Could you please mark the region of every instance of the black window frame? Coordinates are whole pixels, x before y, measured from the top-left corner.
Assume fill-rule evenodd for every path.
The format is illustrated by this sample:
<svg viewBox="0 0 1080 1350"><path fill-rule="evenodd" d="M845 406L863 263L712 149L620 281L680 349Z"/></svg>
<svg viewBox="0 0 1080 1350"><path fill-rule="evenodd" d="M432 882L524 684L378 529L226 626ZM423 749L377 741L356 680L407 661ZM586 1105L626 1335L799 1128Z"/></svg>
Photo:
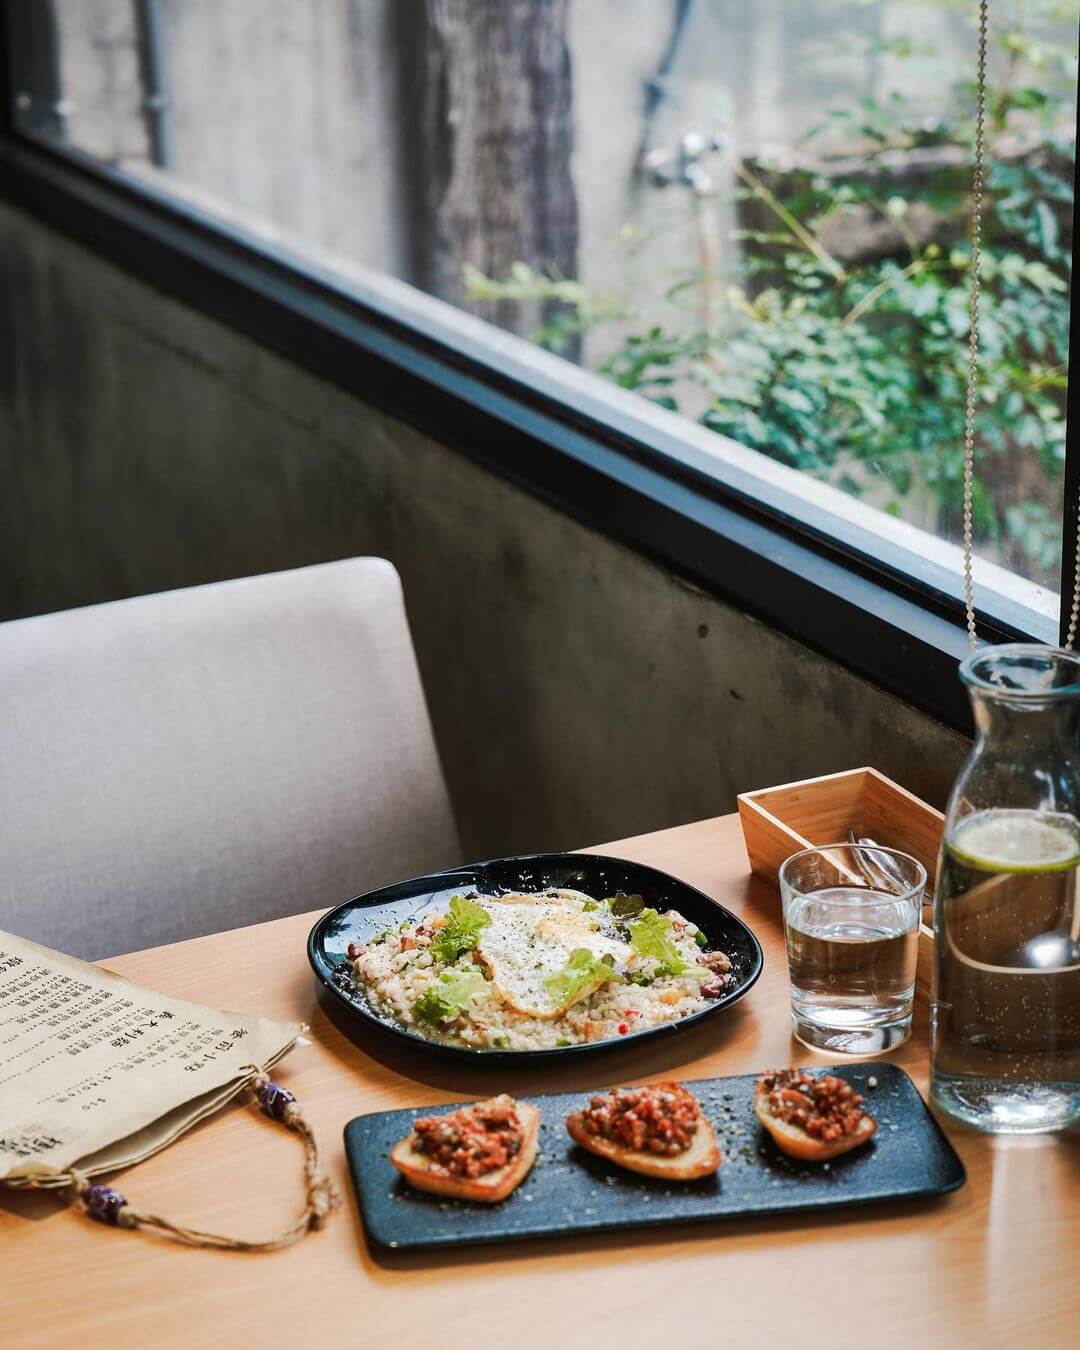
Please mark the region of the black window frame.
<svg viewBox="0 0 1080 1350"><path fill-rule="evenodd" d="M612 412L610 406L493 356L451 325L424 320L389 294L367 295L277 247L244 235L191 205L125 177L69 146L62 149L34 134L63 131L54 28L50 0L0 0L0 197L152 284L538 495L588 526L632 548L942 721L970 734L970 713L955 668L968 650L962 603L932 565L912 570L908 554L854 526L837 536L816 528L794 494L726 468L722 476L677 444L678 438ZM1061 595L1071 596L1077 541L1080 451L1074 426L1075 382L1069 375ZM989 642L1033 640L1021 608L978 609L978 636ZM1075 315L1076 291L1070 295L1070 324Z"/></svg>

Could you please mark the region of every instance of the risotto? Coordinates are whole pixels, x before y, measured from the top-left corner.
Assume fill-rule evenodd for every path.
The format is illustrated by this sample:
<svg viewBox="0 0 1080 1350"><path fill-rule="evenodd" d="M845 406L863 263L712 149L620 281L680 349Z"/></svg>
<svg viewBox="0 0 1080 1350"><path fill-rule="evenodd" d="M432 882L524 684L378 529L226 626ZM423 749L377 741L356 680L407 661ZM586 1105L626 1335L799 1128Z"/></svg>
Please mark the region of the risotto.
<svg viewBox="0 0 1080 1350"><path fill-rule="evenodd" d="M673 909L662 912L645 906L640 896L621 894L599 900L576 890L558 889L529 894L480 895L474 891L453 896L445 913L409 922L364 944L350 944L349 959L357 982L375 1011L425 1038L480 1049L536 1050L613 1039L701 1012L734 984L730 959L722 952L709 949L703 932Z"/></svg>

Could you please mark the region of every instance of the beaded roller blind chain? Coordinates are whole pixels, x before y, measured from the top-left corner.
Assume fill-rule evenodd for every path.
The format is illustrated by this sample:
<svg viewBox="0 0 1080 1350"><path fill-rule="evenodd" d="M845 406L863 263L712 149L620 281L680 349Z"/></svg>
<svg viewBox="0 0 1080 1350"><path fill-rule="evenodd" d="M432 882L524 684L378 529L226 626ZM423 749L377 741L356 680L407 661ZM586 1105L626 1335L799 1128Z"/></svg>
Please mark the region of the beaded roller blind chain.
<svg viewBox="0 0 1080 1350"><path fill-rule="evenodd" d="M971 226L971 249L969 271L969 326L964 443L962 564L967 634L971 651L977 647L973 570L973 498L974 452L978 369L982 226L985 185L984 167L986 104L986 76L989 22L989 0L979 0L978 17L978 42ZM1072 593L1065 647L1074 649L1080 610L1080 529L1078 529L1073 574Z"/></svg>

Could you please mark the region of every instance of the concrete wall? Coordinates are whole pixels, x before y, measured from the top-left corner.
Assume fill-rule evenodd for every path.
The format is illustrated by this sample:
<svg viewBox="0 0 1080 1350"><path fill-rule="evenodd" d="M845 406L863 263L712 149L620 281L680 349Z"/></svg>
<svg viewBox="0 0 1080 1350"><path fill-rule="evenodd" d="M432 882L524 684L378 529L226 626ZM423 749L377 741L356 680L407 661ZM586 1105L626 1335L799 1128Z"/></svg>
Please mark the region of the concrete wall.
<svg viewBox="0 0 1080 1350"><path fill-rule="evenodd" d="M475 856L600 841L732 809L739 790L871 762L934 802L942 801L965 748L960 738L865 682L573 521L441 446L130 277L10 208L0 207L0 616L9 617L356 554L384 554L401 570L423 677L468 853Z"/></svg>

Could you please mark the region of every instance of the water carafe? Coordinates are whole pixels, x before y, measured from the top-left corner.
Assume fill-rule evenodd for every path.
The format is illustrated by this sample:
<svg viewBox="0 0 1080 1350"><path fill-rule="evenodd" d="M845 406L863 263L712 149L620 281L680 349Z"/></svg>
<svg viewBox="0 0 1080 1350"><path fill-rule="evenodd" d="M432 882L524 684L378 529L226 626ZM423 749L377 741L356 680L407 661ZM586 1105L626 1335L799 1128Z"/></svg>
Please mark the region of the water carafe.
<svg viewBox="0 0 1080 1350"><path fill-rule="evenodd" d="M977 740L955 783L947 807L934 908L935 964L931 1042L931 1089L934 1102L950 1115L989 1132L1036 1132L1061 1129L1080 1119L1080 895L1077 887L1080 858L1080 658L1067 650L1031 644L991 647L969 656L960 670L973 704Z"/></svg>

